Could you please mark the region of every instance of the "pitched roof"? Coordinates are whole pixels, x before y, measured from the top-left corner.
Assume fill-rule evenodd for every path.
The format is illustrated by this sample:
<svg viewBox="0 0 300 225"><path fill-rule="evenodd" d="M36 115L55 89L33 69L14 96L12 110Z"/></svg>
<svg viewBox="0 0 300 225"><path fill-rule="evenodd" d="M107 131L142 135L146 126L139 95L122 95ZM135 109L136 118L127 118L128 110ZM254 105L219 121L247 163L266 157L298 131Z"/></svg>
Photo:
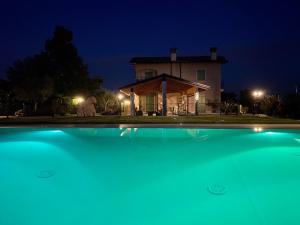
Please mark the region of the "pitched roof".
<svg viewBox="0 0 300 225"><path fill-rule="evenodd" d="M193 63L198 62L209 63L207 62L214 63L219 63L224 64L228 62L228 61L225 57L221 56L219 56L218 55L217 60L213 60L212 61L211 56L189 56L185 57L177 57L176 63ZM171 63L171 58L169 57L135 57L130 60L130 63L135 64L140 64L144 63L148 64L159 63Z"/></svg>
<svg viewBox="0 0 300 225"><path fill-rule="evenodd" d="M144 94L155 89L160 89L160 83L162 80L166 80L167 82L171 82L170 85L167 85L167 92L175 92L179 90L184 90L192 88L192 87L197 88L202 90L206 90L210 88L210 86L202 84L198 82L194 82L190 81L174 76L173 76L166 74L161 74L161 75L135 82L119 88L119 90L120 90L126 93L130 91L130 88L135 88L135 93L140 94Z"/></svg>

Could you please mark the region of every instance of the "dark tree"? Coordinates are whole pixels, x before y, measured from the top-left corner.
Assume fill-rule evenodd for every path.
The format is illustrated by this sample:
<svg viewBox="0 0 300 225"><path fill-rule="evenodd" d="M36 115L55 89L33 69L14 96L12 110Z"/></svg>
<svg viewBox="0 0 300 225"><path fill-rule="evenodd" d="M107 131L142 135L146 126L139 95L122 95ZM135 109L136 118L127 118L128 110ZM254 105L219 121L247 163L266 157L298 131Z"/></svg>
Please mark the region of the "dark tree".
<svg viewBox="0 0 300 225"><path fill-rule="evenodd" d="M26 103L30 103L33 107L36 114L38 106L48 104L48 99L58 99L75 96L75 94L86 95L92 94L95 90L100 89L102 80L98 78L89 78L88 70L87 66L79 56L75 47L72 42L73 38L72 32L61 26L56 26L53 37L46 41L44 50L39 54L17 61L13 66L8 69L7 76L12 85L14 93L18 99Z"/></svg>
<svg viewBox="0 0 300 225"><path fill-rule="evenodd" d="M71 95L79 93L85 93L94 88L92 84L94 82L89 77L87 65L83 63L83 60L79 56L76 47L72 44L73 36L72 32L61 26L57 26L55 29L53 38L46 41L45 46L45 51L50 60L51 66L51 74L53 78L55 90L53 91L58 95L63 95L61 96ZM99 82L97 79L97 85Z"/></svg>
<svg viewBox="0 0 300 225"><path fill-rule="evenodd" d="M232 102L236 103L237 101L237 94L233 92L222 92L221 95L221 100L222 102L226 101L228 102Z"/></svg>
<svg viewBox="0 0 300 225"><path fill-rule="evenodd" d="M238 112L237 107L237 95L235 93L231 92L222 92L221 95L221 111L226 114L232 113L236 113Z"/></svg>
<svg viewBox="0 0 300 225"><path fill-rule="evenodd" d="M0 79L0 115L8 117L9 115L13 115L16 110L22 105L17 101L16 101L15 97L12 91L11 84L11 83L6 80L4 80Z"/></svg>
<svg viewBox="0 0 300 225"><path fill-rule="evenodd" d="M52 95L53 95L53 81L49 70L50 66L48 57L45 53L41 53L41 54L26 58L24 60L20 60L15 63L14 66L9 68L8 73L8 78L12 84L14 93L15 93L17 99L24 102L32 103L34 106L34 111L36 112L38 104L44 101Z"/></svg>
<svg viewBox="0 0 300 225"><path fill-rule="evenodd" d="M240 91L239 102L242 106L247 107L250 109L253 107L254 101L250 90L246 89Z"/></svg>
<svg viewBox="0 0 300 225"><path fill-rule="evenodd" d="M268 95L263 98L260 103L260 108L262 112L263 113L270 116L274 116L277 115L279 104L278 96L274 95Z"/></svg>
<svg viewBox="0 0 300 225"><path fill-rule="evenodd" d="M280 111L281 116L290 117L288 118L300 119L300 94L290 94L288 95L287 95L282 99L280 107L281 110Z"/></svg>

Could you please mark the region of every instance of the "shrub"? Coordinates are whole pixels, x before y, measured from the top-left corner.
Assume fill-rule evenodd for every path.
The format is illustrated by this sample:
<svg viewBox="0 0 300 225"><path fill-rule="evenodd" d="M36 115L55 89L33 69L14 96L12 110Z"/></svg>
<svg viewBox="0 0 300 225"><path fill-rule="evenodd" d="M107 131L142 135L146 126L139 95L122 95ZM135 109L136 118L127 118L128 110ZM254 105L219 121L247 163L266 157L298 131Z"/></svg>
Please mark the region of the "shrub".
<svg viewBox="0 0 300 225"><path fill-rule="evenodd" d="M267 115L272 116L276 115L278 110L279 102L277 97L273 95L271 96L265 96L261 102L260 103L260 108L261 112Z"/></svg>
<svg viewBox="0 0 300 225"><path fill-rule="evenodd" d="M279 112L281 116L297 119L300 119L300 94L289 94L283 98L279 107Z"/></svg>

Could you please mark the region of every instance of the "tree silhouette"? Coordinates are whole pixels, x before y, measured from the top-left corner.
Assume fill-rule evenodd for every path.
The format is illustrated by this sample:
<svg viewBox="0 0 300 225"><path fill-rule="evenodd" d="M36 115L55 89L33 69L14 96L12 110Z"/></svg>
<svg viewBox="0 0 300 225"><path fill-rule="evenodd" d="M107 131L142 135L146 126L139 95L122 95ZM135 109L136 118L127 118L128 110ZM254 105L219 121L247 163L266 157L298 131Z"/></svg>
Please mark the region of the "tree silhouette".
<svg viewBox="0 0 300 225"><path fill-rule="evenodd" d="M251 92L249 89L243 89L245 90L241 90L240 93L239 100L240 104L244 106L249 107L249 109L252 107L254 102L253 99Z"/></svg>
<svg viewBox="0 0 300 225"><path fill-rule="evenodd" d="M8 73L8 77L12 84L14 93L16 94L16 98L19 100L32 103L34 104L34 111L36 112L38 104L39 103L44 101L52 95L53 95L53 82L49 73L49 63L47 55L46 56L44 53L30 57L17 61L14 66L9 68Z"/></svg>
<svg viewBox="0 0 300 225"><path fill-rule="evenodd" d="M89 91L91 79L89 78L88 69L87 65L83 63L83 61L78 55L76 47L72 44L73 36L72 32L61 26L56 26L52 39L46 41L45 46L45 52L49 58L50 63L51 67L51 71L52 77L54 81L55 93L59 95L70 95L75 94L79 92L86 92L88 89Z"/></svg>
<svg viewBox="0 0 300 225"><path fill-rule="evenodd" d="M18 60L13 66L8 69L7 74L8 79L11 83L17 99L34 105L34 110L36 113L38 104L42 103L51 97L61 97L72 96L75 94L80 94L87 95L100 87L102 80L98 78L90 79L88 72L88 67L79 56L76 48L73 44L73 33L62 26L56 26L53 37L45 42L45 47L42 52L31 57L28 57L22 60Z"/></svg>

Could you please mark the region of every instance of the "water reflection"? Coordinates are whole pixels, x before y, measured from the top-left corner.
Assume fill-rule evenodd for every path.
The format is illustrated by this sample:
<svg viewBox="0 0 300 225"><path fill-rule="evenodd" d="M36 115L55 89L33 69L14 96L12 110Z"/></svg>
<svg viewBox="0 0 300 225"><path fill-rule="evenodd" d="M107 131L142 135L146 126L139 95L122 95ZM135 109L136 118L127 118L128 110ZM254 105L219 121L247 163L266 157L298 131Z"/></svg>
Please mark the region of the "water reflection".
<svg viewBox="0 0 300 225"><path fill-rule="evenodd" d="M261 127L255 127L252 129L256 132L262 132L263 130L263 128Z"/></svg>
<svg viewBox="0 0 300 225"><path fill-rule="evenodd" d="M131 130L131 128L126 128L123 130L122 131L120 134L120 137L125 136L129 134L130 134Z"/></svg>

